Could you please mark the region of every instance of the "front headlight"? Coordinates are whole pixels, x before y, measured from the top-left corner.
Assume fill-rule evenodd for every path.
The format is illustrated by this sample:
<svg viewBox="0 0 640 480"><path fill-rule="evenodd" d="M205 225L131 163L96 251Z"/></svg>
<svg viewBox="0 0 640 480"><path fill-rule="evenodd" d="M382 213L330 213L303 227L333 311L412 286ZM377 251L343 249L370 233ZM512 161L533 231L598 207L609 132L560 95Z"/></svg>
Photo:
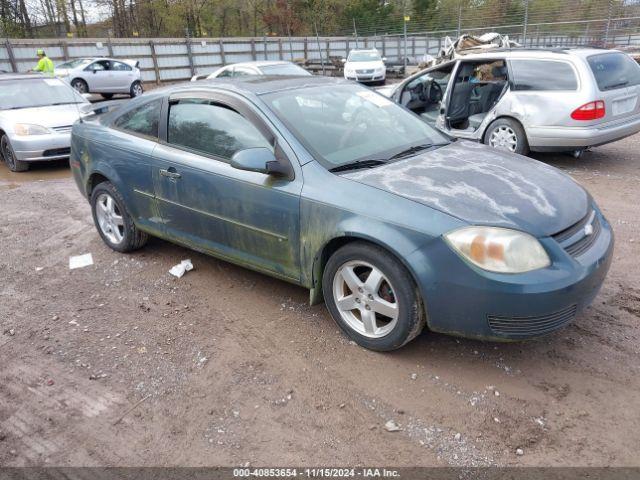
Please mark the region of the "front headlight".
<svg viewBox="0 0 640 480"><path fill-rule="evenodd" d="M549 266L551 262L546 252L538 240L532 236L523 232L504 228L492 227L471 226L452 231L443 236L451 247L465 258L480 268L490 271L502 273L521 273Z"/></svg>
<svg viewBox="0 0 640 480"><path fill-rule="evenodd" d="M56 76L60 78L65 78L69 76L69 73L67 72L63 72L59 73L56 73Z"/></svg>
<svg viewBox="0 0 640 480"><path fill-rule="evenodd" d="M45 135L51 132L45 127L39 125L31 124L27 124L19 123L14 126L14 130L17 135L25 136L38 135Z"/></svg>

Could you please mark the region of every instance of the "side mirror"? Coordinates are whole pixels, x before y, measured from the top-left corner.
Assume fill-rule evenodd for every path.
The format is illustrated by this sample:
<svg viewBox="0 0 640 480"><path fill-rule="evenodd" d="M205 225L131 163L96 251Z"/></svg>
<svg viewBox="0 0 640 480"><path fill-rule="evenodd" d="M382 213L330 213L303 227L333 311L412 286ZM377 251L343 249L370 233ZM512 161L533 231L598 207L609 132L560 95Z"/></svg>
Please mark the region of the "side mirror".
<svg viewBox="0 0 640 480"><path fill-rule="evenodd" d="M242 170L256 172L276 176L289 176L289 169L278 161L271 149L263 147L258 147L241 150L235 153L231 159L231 166L237 169Z"/></svg>
<svg viewBox="0 0 640 480"><path fill-rule="evenodd" d="M346 58L342 58L341 61L342 63L346 63L347 59L346 61Z"/></svg>

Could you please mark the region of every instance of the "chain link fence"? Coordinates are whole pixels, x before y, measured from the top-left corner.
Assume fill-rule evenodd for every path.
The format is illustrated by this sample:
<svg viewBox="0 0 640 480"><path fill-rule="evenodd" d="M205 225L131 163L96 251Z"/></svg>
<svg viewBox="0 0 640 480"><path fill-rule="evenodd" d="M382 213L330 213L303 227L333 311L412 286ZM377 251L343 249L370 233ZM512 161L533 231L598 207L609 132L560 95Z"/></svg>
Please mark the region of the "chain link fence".
<svg viewBox="0 0 640 480"><path fill-rule="evenodd" d="M33 68L36 48L43 48L56 64L73 58L106 56L139 60L144 81L156 83L185 80L196 74L207 74L226 64L259 60L288 60L302 63L313 72L331 75L340 73L341 59L353 48L376 48L387 58L391 71L407 63L416 64L426 55L437 56L447 36L454 37L467 33L499 32L524 45L531 47L560 47L583 46L608 47L637 47L640 51L640 1L567 0L557 5L542 0L523 0L516 10L492 10L487 2L481 7L471 7L467 4L450 4L422 16L393 14L381 19L357 20L352 18L332 36L193 38L188 34L183 38L31 39L6 39L0 42L0 70L18 72Z"/></svg>

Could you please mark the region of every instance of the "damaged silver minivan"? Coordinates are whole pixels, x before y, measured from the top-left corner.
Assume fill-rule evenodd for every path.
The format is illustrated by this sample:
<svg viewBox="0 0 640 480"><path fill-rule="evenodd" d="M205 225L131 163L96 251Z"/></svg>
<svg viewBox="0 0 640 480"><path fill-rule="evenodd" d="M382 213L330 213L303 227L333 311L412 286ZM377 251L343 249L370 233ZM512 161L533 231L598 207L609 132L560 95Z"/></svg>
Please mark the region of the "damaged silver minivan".
<svg viewBox="0 0 640 480"><path fill-rule="evenodd" d="M615 141L640 131L640 66L629 56L619 51L588 48L559 49L508 49L468 55L422 70L396 85L377 90L415 112L442 131L454 137L480 141L497 148L526 155L530 151L567 151L579 156L585 149Z"/></svg>

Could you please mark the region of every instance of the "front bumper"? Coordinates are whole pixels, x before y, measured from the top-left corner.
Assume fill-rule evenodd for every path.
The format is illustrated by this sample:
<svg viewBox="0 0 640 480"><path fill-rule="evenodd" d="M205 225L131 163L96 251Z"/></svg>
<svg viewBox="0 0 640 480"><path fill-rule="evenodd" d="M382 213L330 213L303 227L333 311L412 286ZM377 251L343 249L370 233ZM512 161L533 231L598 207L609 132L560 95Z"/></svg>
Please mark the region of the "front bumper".
<svg viewBox="0 0 640 480"><path fill-rule="evenodd" d="M580 310L589 305L597 294L605 278L611 262L614 242L612 230L602 215L597 211L601 229L597 238L588 250L576 257L570 255L551 236L540 240L553 262L550 267L522 274L499 274L485 271L469 264L460 257L440 238L430 244L427 251L415 251L410 260L412 266L424 265L416 274L425 303L428 327L432 330L472 338L495 340L519 340L543 336L568 324Z"/></svg>
<svg viewBox="0 0 640 480"><path fill-rule="evenodd" d="M526 132L529 145L533 150L546 151L580 148L593 147L616 141L636 133L640 131L640 114L626 119L585 127L527 127Z"/></svg>
<svg viewBox="0 0 640 480"><path fill-rule="evenodd" d="M346 76L345 74L345 79L359 82L363 83L372 82L376 82L385 80L386 74L380 74L378 75L358 75Z"/></svg>
<svg viewBox="0 0 640 480"><path fill-rule="evenodd" d="M70 133L53 134L28 136L14 136L9 138L16 157L19 160L27 162L48 161L64 159L68 159L70 154Z"/></svg>

